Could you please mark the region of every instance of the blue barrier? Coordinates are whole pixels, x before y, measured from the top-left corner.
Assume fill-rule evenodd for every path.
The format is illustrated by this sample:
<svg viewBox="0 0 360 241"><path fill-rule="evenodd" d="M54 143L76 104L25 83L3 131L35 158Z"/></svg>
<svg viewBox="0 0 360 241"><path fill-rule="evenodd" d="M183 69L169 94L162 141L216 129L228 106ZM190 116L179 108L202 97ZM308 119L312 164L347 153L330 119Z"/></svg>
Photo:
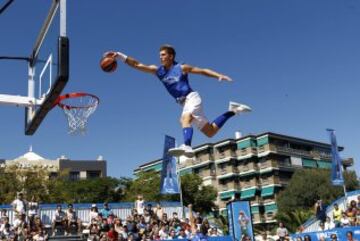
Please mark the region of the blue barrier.
<svg viewBox="0 0 360 241"><path fill-rule="evenodd" d="M345 241L349 239L347 239L347 234L348 232L352 232L354 240L358 240L360 241L360 226L356 226L354 227L340 228L336 228L329 230L316 232L312 232L295 234L291 235L291 239L292 241L296 241L300 236L301 240L304 240L304 236L308 235L311 239L311 241L316 241L320 240L321 237L324 237L326 241L331 241L331 235L334 234L337 236L337 240L341 241Z"/></svg>
<svg viewBox="0 0 360 241"><path fill-rule="evenodd" d="M234 241L232 237L233 236L229 236L230 235L226 236L212 237L210 237L208 236L203 239L200 240L203 241L201 240L211 241ZM171 240L161 240L164 241L184 241L184 239L173 239Z"/></svg>

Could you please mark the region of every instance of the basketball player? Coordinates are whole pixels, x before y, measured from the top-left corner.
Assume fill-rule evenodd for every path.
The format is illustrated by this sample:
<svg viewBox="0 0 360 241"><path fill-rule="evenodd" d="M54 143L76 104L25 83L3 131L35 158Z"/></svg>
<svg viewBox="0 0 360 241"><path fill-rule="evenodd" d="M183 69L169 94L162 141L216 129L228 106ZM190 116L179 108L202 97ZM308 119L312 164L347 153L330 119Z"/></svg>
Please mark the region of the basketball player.
<svg viewBox="0 0 360 241"><path fill-rule="evenodd" d="M214 136L227 120L237 114L244 112L250 112L251 108L246 105L234 102L230 102L228 111L222 114L213 121L209 123L203 112L201 96L190 87L188 79L188 74L198 74L210 77L216 78L220 81L233 81L230 77L211 70L192 66L187 64L180 64L175 61L176 51L171 45L164 45L160 47L160 58L161 66L151 65L146 65L140 62L135 59L120 52L108 52L104 54L107 56L111 55L115 58L138 70L156 75L164 85L171 96L175 98L176 102L181 105L183 109L180 120L183 132L184 144L177 148L169 149L169 155L178 156L184 155L189 158L193 157L194 153L191 147L193 132L192 123L207 136L210 137Z"/></svg>

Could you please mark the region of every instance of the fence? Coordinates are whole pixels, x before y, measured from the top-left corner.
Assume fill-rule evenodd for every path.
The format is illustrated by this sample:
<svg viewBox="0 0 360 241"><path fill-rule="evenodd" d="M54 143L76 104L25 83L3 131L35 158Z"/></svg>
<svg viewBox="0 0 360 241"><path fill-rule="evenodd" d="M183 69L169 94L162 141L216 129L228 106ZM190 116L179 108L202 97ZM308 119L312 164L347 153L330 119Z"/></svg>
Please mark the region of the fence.
<svg viewBox="0 0 360 241"><path fill-rule="evenodd" d="M109 207L116 216L122 219L124 219L131 214L131 211L134 207L134 203L130 202L123 202L121 203L109 203ZM51 224L51 222L55 213L57 204L40 204L39 207L38 213L41 218L42 222L46 225L47 224ZM82 204L72 204L75 210L78 217L84 222L89 222L91 221L89 216L92 203L84 203ZM182 218L183 216L182 206L181 206L180 202L161 202L160 204L164 211L169 216L171 216L173 212L177 212L179 217ZM15 218L14 211L10 205L1 205L0 209L6 209L10 220L10 224L12 224ZM103 203L96 203L97 207L98 207L99 211L103 208ZM153 208L158 204L154 202L148 202L144 204L146 205L151 204ZM67 204L61 204L63 210L67 209Z"/></svg>

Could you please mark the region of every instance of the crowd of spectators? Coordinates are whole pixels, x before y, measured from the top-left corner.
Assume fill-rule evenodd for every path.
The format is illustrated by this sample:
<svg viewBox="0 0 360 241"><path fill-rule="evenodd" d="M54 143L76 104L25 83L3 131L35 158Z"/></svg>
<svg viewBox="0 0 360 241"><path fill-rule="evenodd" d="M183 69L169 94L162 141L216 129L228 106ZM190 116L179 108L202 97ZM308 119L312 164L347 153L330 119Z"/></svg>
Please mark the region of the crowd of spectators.
<svg viewBox="0 0 360 241"><path fill-rule="evenodd" d="M168 215L159 204L154 207L150 204L146 206L142 196L138 196L130 215L123 219L115 215L107 203L104 203L102 209L93 203L89 214L90 222L86 222L77 216L72 204L68 205L66 210L62 210L62 206L58 204L51 221L51 226L47 227L43 224L38 214L38 204L33 198L30 203L24 199L22 193L19 193L17 198L13 201L12 205L15 217L11 225L6 209L1 210L0 231L1 240L37 241L48 240L49 237L59 235L83 235L90 241L114 241L118 240L122 241L159 240L184 239L192 239L203 236L220 236L216 227L210 227L208 220L193 214L191 204L189 207L189 218L180 218L176 212Z"/></svg>
<svg viewBox="0 0 360 241"><path fill-rule="evenodd" d="M319 206L321 205L321 201L315 205L316 215L319 221L320 221L319 226L319 231L323 231L335 228L345 227L358 226L360 225L360 194L356 200L352 200L348 203L346 208L344 210L339 207L337 203L334 204L334 208L330 216L327 216L325 212L319 212Z"/></svg>
<svg viewBox="0 0 360 241"><path fill-rule="evenodd" d="M315 203L314 210L317 220L319 220L319 227L317 231L319 231L319 240L328 240L325 235L321 235L323 231L332 230L330 229L336 228L360 226L360 194L356 200L352 200L348 202L345 210L341 209L336 202L334 205L334 207L329 217L326 213L326 207L320 199ZM277 241L286 241L290 240L290 236L284 224L280 222L276 232L278 238ZM347 231L346 235L347 239L343 241L358 241L354 239L352 231ZM297 237L295 241L311 241L311 235L304 235L304 237ZM335 233L330 235L330 241L340 241ZM304 230L300 229L300 233Z"/></svg>

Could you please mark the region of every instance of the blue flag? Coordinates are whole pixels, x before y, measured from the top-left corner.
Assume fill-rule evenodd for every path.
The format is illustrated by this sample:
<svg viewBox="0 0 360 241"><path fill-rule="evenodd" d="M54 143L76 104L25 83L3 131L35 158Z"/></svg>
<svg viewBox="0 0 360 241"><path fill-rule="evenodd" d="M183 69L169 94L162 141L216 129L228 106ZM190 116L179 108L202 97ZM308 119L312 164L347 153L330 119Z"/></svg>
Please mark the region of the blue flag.
<svg viewBox="0 0 360 241"><path fill-rule="evenodd" d="M339 155L338 150L336 138L335 133L335 131L331 129L327 129L328 133L329 131L331 145L332 159L332 167L331 178L332 184L336 186L340 186L344 185L344 181L342 171L342 161Z"/></svg>
<svg viewBox="0 0 360 241"><path fill-rule="evenodd" d="M179 190L178 179L176 171L176 159L172 156L168 154L168 150L175 147L175 138L165 135L164 151L163 156L160 187L160 193L163 194L173 194L180 193Z"/></svg>

